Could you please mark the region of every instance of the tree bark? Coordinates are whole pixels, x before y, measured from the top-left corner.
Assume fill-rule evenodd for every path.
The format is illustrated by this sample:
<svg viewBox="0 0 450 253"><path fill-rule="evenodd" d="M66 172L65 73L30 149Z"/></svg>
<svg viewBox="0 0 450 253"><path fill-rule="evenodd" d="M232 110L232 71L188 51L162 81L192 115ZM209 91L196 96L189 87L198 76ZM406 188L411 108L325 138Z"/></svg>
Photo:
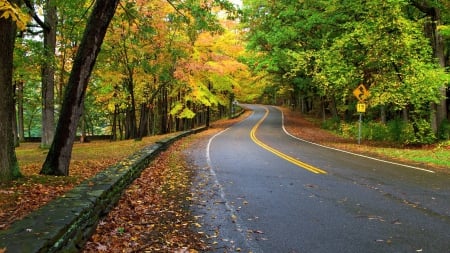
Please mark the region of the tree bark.
<svg viewBox="0 0 450 253"><path fill-rule="evenodd" d="M161 134L165 134L168 133L168 118L167 120L168 114L168 97L167 99L168 94L167 87L163 87L162 89L160 102L160 106L159 106L161 121L160 120L161 127L160 132Z"/></svg>
<svg viewBox="0 0 450 253"><path fill-rule="evenodd" d="M132 70L129 70L129 76L125 81L125 86L130 96L130 103L128 106L126 113L126 126L127 124L126 133L126 139L133 139L137 137L136 108L135 96L134 91L134 80L132 74Z"/></svg>
<svg viewBox="0 0 450 253"><path fill-rule="evenodd" d="M81 130L80 143L84 143L87 142L86 133L86 116L84 113L81 118L81 127L80 125Z"/></svg>
<svg viewBox="0 0 450 253"><path fill-rule="evenodd" d="M147 103L142 103L140 107L141 107L140 119L139 124L139 133L138 138L142 138L148 135L148 125L149 121L150 109Z"/></svg>
<svg viewBox="0 0 450 253"><path fill-rule="evenodd" d="M210 106L207 106L206 113L206 123L205 121L206 128L209 128L210 126L210 114L211 114L210 110ZM211 82L208 82L208 90L211 91L212 87Z"/></svg>
<svg viewBox="0 0 450 253"><path fill-rule="evenodd" d="M115 105L114 110L113 116L112 123L111 135L112 141L116 141L117 139L117 126L118 116L119 112L118 105Z"/></svg>
<svg viewBox="0 0 450 253"><path fill-rule="evenodd" d="M444 68L446 67L445 52L445 46L443 37L439 34L438 27L441 23L441 11L436 7L432 6L429 1L421 0L415 0L411 2L415 7L428 16L432 20L425 24L425 30L426 36L430 39L434 54L435 58L437 59L440 66ZM448 118L448 112L446 94L447 96L447 88L444 84L440 91L443 98L440 103L432 104L431 107L432 111L431 114L431 127L436 134L438 128L444 120Z"/></svg>
<svg viewBox="0 0 450 253"><path fill-rule="evenodd" d="M118 4L119 0L97 0L89 19L73 65L66 90L60 116L57 125L54 139L40 173L48 175L69 175L69 168L72 150L78 124L83 111L84 99L89 79L97 58L103 40L110 22L113 17Z"/></svg>
<svg viewBox="0 0 450 253"><path fill-rule="evenodd" d="M44 60L42 63L42 120L41 147L48 147L51 143L53 139L55 131L55 121L54 112L55 108L54 103L55 73L55 63L56 39L57 13L55 2L54 0L47 0L45 4L44 20L45 24L44 31Z"/></svg>
<svg viewBox="0 0 450 253"><path fill-rule="evenodd" d="M0 182L6 182L11 180L20 176L20 173L14 147L13 123L14 117L14 104L13 97L14 95L12 79L13 69L13 54L16 30L16 26L11 19L0 18L0 70L0 134ZM11 3L18 3L15 1L8 1ZM0 16L3 14L1 11Z"/></svg>
<svg viewBox="0 0 450 253"><path fill-rule="evenodd" d="M14 140L14 145L15 147L19 147L20 143L19 138L17 118L17 112L16 107L18 94L17 93L17 86L16 82L12 82L14 83L13 88L13 116L12 125Z"/></svg>
<svg viewBox="0 0 450 253"><path fill-rule="evenodd" d="M386 107L385 105L382 105L380 109L380 116L381 122L382 124L386 124L387 122Z"/></svg>
<svg viewBox="0 0 450 253"><path fill-rule="evenodd" d="M23 80L19 80L18 82L17 80L17 103L18 111L17 109L18 119L18 127L19 139L20 143L25 141L24 120L24 93L23 95L24 84Z"/></svg>

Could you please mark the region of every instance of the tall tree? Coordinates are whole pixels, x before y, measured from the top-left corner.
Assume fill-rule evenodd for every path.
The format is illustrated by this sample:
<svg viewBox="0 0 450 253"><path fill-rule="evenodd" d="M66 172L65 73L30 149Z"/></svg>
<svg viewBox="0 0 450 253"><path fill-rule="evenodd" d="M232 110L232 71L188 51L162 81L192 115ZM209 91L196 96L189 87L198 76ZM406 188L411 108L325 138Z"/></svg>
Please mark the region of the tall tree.
<svg viewBox="0 0 450 253"><path fill-rule="evenodd" d="M10 1L0 0L0 46L1 50L0 57L0 127L0 182L6 182L18 177L21 175L19 169L14 147L14 142L15 136L13 135L14 115L14 103L13 98L14 94L12 81L13 73L13 54L17 27L15 22L21 22L21 17L16 15L20 11L17 5L19 1ZM24 24L22 23L22 28L24 28Z"/></svg>
<svg viewBox="0 0 450 253"><path fill-rule="evenodd" d="M345 104L340 106L341 112L348 110L348 101L355 100L351 94L351 90L361 83L371 87L371 105L394 104L396 110L412 106L416 109L421 108L428 103L436 100L439 96L439 88L445 84L445 75L442 68L433 63L430 47L423 33L423 19L411 20L406 17L407 1L390 1L376 0L368 2L356 0L348 1L339 0L327 1L316 1L310 0L300 1L286 0L271 2L256 0L248 0L250 18L245 20L249 28L249 46L261 55L258 67L263 68L273 75L279 75L277 87L294 84L293 90L302 86L302 92L315 94L317 98L326 99L327 106L334 104L331 109L337 116L336 103L342 100Z"/></svg>
<svg viewBox="0 0 450 253"><path fill-rule="evenodd" d="M54 102L55 78L55 60L56 42L57 20L57 15L56 0L46 0L44 3L44 20L42 21L35 10L34 4L29 0L25 0L25 3L29 9L32 16L35 21L43 30L43 57L41 65L41 81L42 85L41 89L42 105L42 119L41 142L41 147L47 147L51 144L54 134L55 125L54 124L55 107Z"/></svg>
<svg viewBox="0 0 450 253"><path fill-rule="evenodd" d="M55 128L55 101L54 97L55 83L55 55L56 47L57 13L55 0L48 0L45 2L44 15L44 21L46 26L44 28L44 61L42 67L42 127L41 146L48 147L51 143L53 139Z"/></svg>
<svg viewBox="0 0 450 253"><path fill-rule="evenodd" d="M438 28L442 25L442 10L445 6L440 3L445 1L411 0L412 4L422 12L426 14L429 19L425 25L425 32L427 36L430 40L433 50L434 56L437 60L439 64L442 68L446 68L445 43L443 37ZM432 104L432 127L435 133L444 120L448 118L447 97L446 99L447 91L447 86L442 85L440 90L442 98L440 102Z"/></svg>
<svg viewBox="0 0 450 253"><path fill-rule="evenodd" d="M68 175L72 150L78 124L83 111L84 98L90 76L98 55L109 24L115 13L119 0L97 0L90 16L72 68L65 94L56 130L54 139L40 173L48 175Z"/></svg>

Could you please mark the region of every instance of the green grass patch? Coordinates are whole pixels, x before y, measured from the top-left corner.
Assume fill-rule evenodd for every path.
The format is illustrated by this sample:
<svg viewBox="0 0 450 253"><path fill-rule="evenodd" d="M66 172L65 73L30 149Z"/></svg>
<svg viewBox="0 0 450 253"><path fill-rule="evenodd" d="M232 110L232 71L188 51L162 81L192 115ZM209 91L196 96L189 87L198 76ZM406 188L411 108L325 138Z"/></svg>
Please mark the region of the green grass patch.
<svg viewBox="0 0 450 253"><path fill-rule="evenodd" d="M436 165L442 167L450 168L450 149L443 147L438 147L431 149L407 149L385 148L374 148L373 151L382 155L402 160L409 160L415 162L421 163L425 163L429 165Z"/></svg>

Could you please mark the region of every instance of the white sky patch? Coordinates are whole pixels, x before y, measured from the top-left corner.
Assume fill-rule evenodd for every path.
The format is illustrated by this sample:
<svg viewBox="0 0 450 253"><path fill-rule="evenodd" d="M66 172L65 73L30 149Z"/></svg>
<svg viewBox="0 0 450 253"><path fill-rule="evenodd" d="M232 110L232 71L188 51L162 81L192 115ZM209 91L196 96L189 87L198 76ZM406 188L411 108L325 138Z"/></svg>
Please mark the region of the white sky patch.
<svg viewBox="0 0 450 253"><path fill-rule="evenodd" d="M242 0L229 0L230 2L239 7L242 7Z"/></svg>

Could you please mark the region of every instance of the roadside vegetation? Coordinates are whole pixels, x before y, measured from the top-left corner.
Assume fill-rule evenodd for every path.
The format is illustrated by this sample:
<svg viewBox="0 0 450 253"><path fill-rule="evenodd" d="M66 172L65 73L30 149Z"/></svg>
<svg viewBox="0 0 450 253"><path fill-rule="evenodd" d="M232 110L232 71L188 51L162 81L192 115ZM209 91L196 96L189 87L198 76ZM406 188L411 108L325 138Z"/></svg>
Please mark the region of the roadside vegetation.
<svg viewBox="0 0 450 253"><path fill-rule="evenodd" d="M450 166L449 75L450 57L450 2L441 0L382 1L347 1L287 0L275 1L245 0L241 9L229 2L220 0L190 1L95 0L58 1L52 0L36 1L0 0L0 120L0 229L6 229L10 223L69 190L82 181L139 149L173 132L195 128L233 114L236 102L269 104L286 106L287 128L296 136L326 145L397 161L448 173ZM357 145L359 107L364 104L362 144ZM84 141L95 135L108 135L113 141ZM171 175L170 167L180 167L171 163L162 174ZM75 135L81 135L82 143L74 143ZM41 143L25 142L37 136ZM89 30L99 39L88 39ZM124 226L117 233L126 234ZM88 56L81 53L96 52ZM163 176L157 180L170 180Z"/></svg>
<svg viewBox="0 0 450 253"><path fill-rule="evenodd" d="M192 178L196 173L192 166L186 163L183 151L189 147L195 138L208 138L241 119L216 121L210 130L179 141L171 148L159 156L129 188L124 194L117 206L100 223L95 233L86 246L83 252L110 252L114 249L144 250L160 252L197 252L208 248L204 234L197 232L201 225L190 215L188 206L193 197L189 194ZM17 150L18 159L23 169L23 177L11 183L0 185L0 229L7 229L10 224L71 189L81 182L145 146L167 137L166 135L147 137L139 141L129 140L112 142L108 141L95 141L75 144L70 176L62 177L39 175L40 165L45 157L46 150L39 148L39 143L24 143ZM354 136L344 136L321 128L320 120L311 118L286 108L282 108L285 115L285 121L287 130L298 137L325 145L363 154L379 157L439 171L450 174L450 146L447 141L437 145L416 146L412 147L397 145L384 141L364 140L362 145L358 145Z"/></svg>
<svg viewBox="0 0 450 253"><path fill-rule="evenodd" d="M363 131L361 145L358 144L358 126L356 122L352 124L339 124L337 128L326 126L321 119L316 118L305 115L299 112L284 108L283 111L286 117L286 128L293 134L301 138L324 145L354 152L407 164L446 173L450 173L450 141L442 141L437 143L420 145L414 144L406 144L389 138L384 135L383 138L370 138L371 134L375 131L371 123L363 123Z"/></svg>
<svg viewBox="0 0 450 253"><path fill-rule="evenodd" d="M85 143L75 143L71 164L71 173L69 176L61 177L42 175L38 173L48 151L39 147L39 143L24 143L17 149L17 155L23 176L12 182L0 184L0 230L7 229L10 224L16 220L23 218L25 215L63 194L77 185L84 180L90 178L100 171L128 156L142 148L164 138L168 137L168 135L159 135L161 136L148 137L144 138L140 141L131 140L127 140L115 142L107 141L96 141Z"/></svg>
<svg viewBox="0 0 450 253"><path fill-rule="evenodd" d="M345 1L289 0L273 1L247 0L238 6L231 2L219 0L186 1L96 0L57 1L53 0L35 1L0 0L0 33L2 53L0 60L0 118L5 122L0 127L0 182L14 181L28 168L16 162L16 148L30 138L38 137L41 147L48 148L39 173L47 175L71 175L68 158L72 151L75 136L108 135L114 140L131 140L193 128L233 113L235 102L272 104L287 106L321 119L321 125L345 138L354 137L360 109L364 109L363 139L403 147L444 144L450 139L449 102L450 5L448 1L438 0L385 1L377 0L367 2L354 0ZM92 51L90 56L81 54ZM96 19L105 14L105 19ZM96 35L99 39L87 38Z"/></svg>

